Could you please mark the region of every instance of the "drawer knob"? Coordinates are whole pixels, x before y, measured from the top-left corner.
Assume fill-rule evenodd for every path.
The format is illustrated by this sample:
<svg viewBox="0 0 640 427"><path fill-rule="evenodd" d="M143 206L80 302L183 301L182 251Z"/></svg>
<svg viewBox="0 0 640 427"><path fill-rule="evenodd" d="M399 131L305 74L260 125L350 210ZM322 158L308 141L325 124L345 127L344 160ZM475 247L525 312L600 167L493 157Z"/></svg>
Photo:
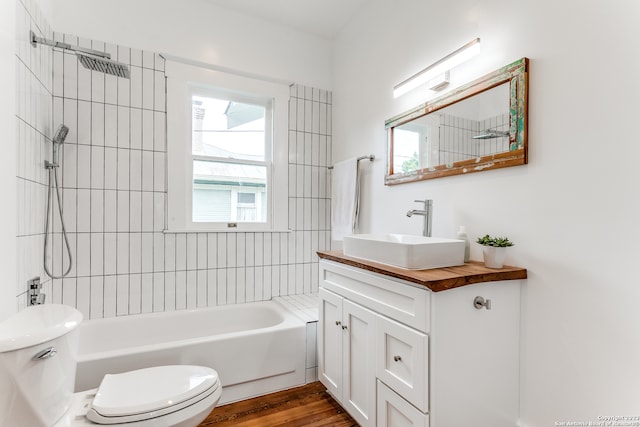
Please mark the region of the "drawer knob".
<svg viewBox="0 0 640 427"><path fill-rule="evenodd" d="M397 355L395 356L394 357L394 361L397 362L401 361L402 360L401 356Z"/></svg>
<svg viewBox="0 0 640 427"><path fill-rule="evenodd" d="M487 309L487 310L491 310L491 301L490 299L486 299L486 301L483 297L479 296L476 296L473 302L474 307L479 310L483 308L483 307Z"/></svg>
<svg viewBox="0 0 640 427"><path fill-rule="evenodd" d="M335 323L338 327L339 325L340 327L341 323L340 321L336 321Z"/></svg>
<svg viewBox="0 0 640 427"><path fill-rule="evenodd" d="M345 330L347 329L347 326L346 325L342 325L342 329Z"/></svg>

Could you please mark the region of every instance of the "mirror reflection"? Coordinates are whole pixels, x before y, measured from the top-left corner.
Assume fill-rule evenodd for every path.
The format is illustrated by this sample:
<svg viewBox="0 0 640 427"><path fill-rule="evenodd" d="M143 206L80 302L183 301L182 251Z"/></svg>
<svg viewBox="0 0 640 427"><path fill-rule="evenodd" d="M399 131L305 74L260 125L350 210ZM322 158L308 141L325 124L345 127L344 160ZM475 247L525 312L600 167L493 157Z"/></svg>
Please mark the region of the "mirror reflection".
<svg viewBox="0 0 640 427"><path fill-rule="evenodd" d="M526 163L526 57L519 61L473 82L450 94L425 104L387 121L389 145L388 171L385 182L391 184L418 180ZM513 73L514 64L519 65Z"/></svg>
<svg viewBox="0 0 640 427"><path fill-rule="evenodd" d="M450 164L463 160L474 159L480 156L502 152L509 150L509 84L506 83L468 99L464 102L457 103L394 128L394 171L405 173L444 164Z"/></svg>

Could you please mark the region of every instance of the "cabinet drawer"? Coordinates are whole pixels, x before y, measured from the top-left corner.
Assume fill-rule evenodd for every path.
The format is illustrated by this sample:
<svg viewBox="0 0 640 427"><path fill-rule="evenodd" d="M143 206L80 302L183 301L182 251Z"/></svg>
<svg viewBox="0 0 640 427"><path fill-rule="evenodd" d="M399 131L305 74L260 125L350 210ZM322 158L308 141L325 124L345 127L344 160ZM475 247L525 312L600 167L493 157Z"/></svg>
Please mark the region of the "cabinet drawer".
<svg viewBox="0 0 640 427"><path fill-rule="evenodd" d="M376 376L394 390L423 412L428 412L428 336L404 325L382 316L378 316L377 320L376 357Z"/></svg>
<svg viewBox="0 0 640 427"><path fill-rule="evenodd" d="M332 291L364 306L376 312L384 315L424 332L429 332L430 310L430 303L431 293L427 289L414 286L401 281L391 280L380 275L352 267L346 266L331 261L321 260L320 265L320 286Z"/></svg>
<svg viewBox="0 0 640 427"><path fill-rule="evenodd" d="M384 384L378 380L377 383L377 413L378 427L429 427L429 416L423 413L410 404L405 400Z"/></svg>

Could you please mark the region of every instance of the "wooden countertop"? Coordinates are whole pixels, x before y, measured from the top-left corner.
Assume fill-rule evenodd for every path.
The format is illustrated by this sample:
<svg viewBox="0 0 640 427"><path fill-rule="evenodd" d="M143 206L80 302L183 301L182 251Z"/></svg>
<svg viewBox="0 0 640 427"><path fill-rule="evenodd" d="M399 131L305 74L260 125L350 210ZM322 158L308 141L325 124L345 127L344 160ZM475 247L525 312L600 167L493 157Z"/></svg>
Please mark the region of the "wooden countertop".
<svg viewBox="0 0 640 427"><path fill-rule="evenodd" d="M317 253L320 258L344 264L425 286L433 292L438 292L467 285L495 281L527 279L527 269L505 265L502 269L493 269L485 267L483 263L478 261L471 261L460 266L423 270L410 270L357 258L345 256L342 250L333 250L329 251L318 251Z"/></svg>

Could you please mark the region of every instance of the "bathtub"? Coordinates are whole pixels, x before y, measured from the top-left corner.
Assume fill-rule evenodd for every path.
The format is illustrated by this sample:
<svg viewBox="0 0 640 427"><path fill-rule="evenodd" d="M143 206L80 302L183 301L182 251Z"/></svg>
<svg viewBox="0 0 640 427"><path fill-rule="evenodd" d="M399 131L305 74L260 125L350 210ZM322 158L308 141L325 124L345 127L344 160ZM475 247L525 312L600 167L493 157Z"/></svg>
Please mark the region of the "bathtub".
<svg viewBox="0 0 640 427"><path fill-rule="evenodd" d="M113 318L89 320L82 323L79 328L79 349L75 387L77 392L97 387L105 374L123 372L146 367L175 364L192 364L213 367L218 373L224 389L219 404L232 402L304 384L305 378L306 323L277 303L268 301L199 309L134 315Z"/></svg>

